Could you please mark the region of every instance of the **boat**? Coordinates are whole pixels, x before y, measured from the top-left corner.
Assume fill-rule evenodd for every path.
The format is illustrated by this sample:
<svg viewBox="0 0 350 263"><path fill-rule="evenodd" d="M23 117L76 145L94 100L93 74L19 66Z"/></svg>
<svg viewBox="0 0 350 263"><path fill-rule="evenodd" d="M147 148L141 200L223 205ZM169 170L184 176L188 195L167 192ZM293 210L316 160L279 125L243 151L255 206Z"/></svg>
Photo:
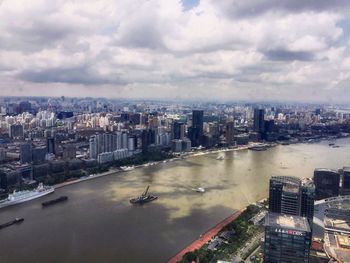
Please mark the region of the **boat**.
<svg viewBox="0 0 350 263"><path fill-rule="evenodd" d="M135 167L133 166L120 166L120 168L124 171L130 171L135 169Z"/></svg>
<svg viewBox="0 0 350 263"><path fill-rule="evenodd" d="M68 199L68 197L66 196L63 196L59 197L55 199L50 200L42 203L42 206L45 207L61 202L67 201Z"/></svg>
<svg viewBox="0 0 350 263"><path fill-rule="evenodd" d="M0 229L8 227L14 224L18 224L23 222L24 220L24 218L15 218L15 219L6 223L0 225Z"/></svg>
<svg viewBox="0 0 350 263"><path fill-rule="evenodd" d="M224 160L224 156L222 155L220 155L216 157L216 160Z"/></svg>
<svg viewBox="0 0 350 263"><path fill-rule="evenodd" d="M143 192L141 196L135 198L129 199L130 203L135 204L139 204L141 205L145 203L153 201L159 198L156 196L148 194L148 191L150 186L147 186L146 190Z"/></svg>
<svg viewBox="0 0 350 263"><path fill-rule="evenodd" d="M205 191L205 189L201 187L197 187L199 188L192 188L193 191L200 193L204 193Z"/></svg>
<svg viewBox="0 0 350 263"><path fill-rule="evenodd" d="M267 150L267 146L265 145L256 145L248 147L249 150L259 151L263 151Z"/></svg>
<svg viewBox="0 0 350 263"><path fill-rule="evenodd" d="M54 187L46 186L45 186L41 183L40 183L37 188L32 190L16 191L16 190L11 194L9 194L7 199L0 201L0 208L3 208L9 206L14 205L28 201L47 195L54 192Z"/></svg>

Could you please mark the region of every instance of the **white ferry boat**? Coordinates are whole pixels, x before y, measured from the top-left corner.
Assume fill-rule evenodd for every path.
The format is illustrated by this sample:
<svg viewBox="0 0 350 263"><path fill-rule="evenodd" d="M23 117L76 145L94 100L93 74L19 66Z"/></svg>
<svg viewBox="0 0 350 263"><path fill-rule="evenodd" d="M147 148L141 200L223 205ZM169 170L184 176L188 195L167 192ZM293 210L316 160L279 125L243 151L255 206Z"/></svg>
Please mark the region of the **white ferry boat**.
<svg viewBox="0 0 350 263"><path fill-rule="evenodd" d="M197 187L199 188L192 188L193 191L200 193L204 193L205 191L205 189L201 187Z"/></svg>
<svg viewBox="0 0 350 263"><path fill-rule="evenodd" d="M216 160L223 160L226 158L222 155L218 155L216 158Z"/></svg>
<svg viewBox="0 0 350 263"><path fill-rule="evenodd" d="M15 191L11 194L8 195L8 198L0 201L0 208L1 208L21 203L35 199L46 195L54 192L54 188L53 187L45 186L41 183L40 183L37 188L33 190Z"/></svg>
<svg viewBox="0 0 350 263"><path fill-rule="evenodd" d="M120 166L120 170L121 169L124 171L130 171L135 169L135 167L133 166Z"/></svg>

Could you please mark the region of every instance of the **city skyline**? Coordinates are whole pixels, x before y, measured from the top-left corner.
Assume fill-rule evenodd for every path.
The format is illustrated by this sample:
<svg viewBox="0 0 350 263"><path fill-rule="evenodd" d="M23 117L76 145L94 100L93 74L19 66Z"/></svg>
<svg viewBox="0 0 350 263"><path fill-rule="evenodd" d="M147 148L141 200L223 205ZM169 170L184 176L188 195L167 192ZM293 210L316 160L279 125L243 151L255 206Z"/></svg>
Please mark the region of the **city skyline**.
<svg viewBox="0 0 350 263"><path fill-rule="evenodd" d="M2 20L0 27L0 87L2 96L36 96L99 97L141 99L181 100L216 101L231 101L238 100L259 101L263 100L342 103L350 102L349 80L350 76L349 2L341 0L332 2L324 1L261 1L239 2L206 0L160 1L96 1L87 3L82 1L33 1L26 3L0 0L0 16Z"/></svg>

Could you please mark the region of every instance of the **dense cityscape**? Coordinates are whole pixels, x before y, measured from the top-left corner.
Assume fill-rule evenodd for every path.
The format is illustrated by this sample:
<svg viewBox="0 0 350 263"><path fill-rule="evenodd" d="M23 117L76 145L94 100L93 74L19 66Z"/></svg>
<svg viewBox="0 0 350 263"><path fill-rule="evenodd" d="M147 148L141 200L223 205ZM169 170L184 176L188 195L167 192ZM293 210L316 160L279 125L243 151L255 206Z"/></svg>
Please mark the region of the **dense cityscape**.
<svg viewBox="0 0 350 263"><path fill-rule="evenodd" d="M2 165L0 185L2 189L11 189L18 186L24 187L39 182L54 184L108 170L112 165L123 168L144 162L157 161L193 152L216 149L233 149L239 147L249 147L255 150L263 150L276 144L286 144L302 142L315 142L325 139L329 140L350 136L350 110L339 107L324 107L312 105L288 105L212 104L178 104L155 102L126 102L92 99L62 98L57 99L53 98L32 98L28 101L21 98L3 98L1 106L1 144L0 153Z"/></svg>
<svg viewBox="0 0 350 263"><path fill-rule="evenodd" d="M337 139L349 137L350 131L350 112L346 107L319 105L296 105L265 103L258 104L240 103L223 104L207 103L187 103L140 101L122 101L86 98L36 98L6 97L1 99L1 164L0 181L2 201L0 206L4 207L36 198L53 191L57 188L119 172L126 172L137 168L208 153L218 153L216 160L220 162L225 157L219 152L247 150L263 152L272 147L303 143L310 144L326 141L329 148L338 148ZM349 201L346 197L350 192L350 174L348 166L338 170L316 168L313 177L301 179L293 176L271 176L268 201L261 201L234 215L234 219L217 229L215 237L211 236L203 244L200 250L184 250L168 262L212 262L216 260L232 260L239 262L260 262L263 258L266 262L327 262L329 257L340 262L348 262L350 253L349 246ZM134 203L148 202L159 197L147 194L148 188ZM16 200L16 194L37 191L38 197ZM65 196L46 202L43 206L54 204L69 199ZM206 189L199 187L193 191L204 193ZM240 225L236 221L242 221L243 230Z"/></svg>

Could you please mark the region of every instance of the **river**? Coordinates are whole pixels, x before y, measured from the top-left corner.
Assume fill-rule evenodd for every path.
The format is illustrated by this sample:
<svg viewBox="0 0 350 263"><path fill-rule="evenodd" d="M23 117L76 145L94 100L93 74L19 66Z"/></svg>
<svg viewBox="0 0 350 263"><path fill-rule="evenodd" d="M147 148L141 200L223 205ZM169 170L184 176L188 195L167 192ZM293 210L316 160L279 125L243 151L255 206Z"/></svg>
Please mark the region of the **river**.
<svg viewBox="0 0 350 263"><path fill-rule="evenodd" d="M267 197L268 181L271 175L289 175L301 177L312 177L314 168L318 167L339 168L350 164L350 138L337 140L338 148L329 147L327 141L315 144L297 144L285 146L279 146L260 152L247 150L224 152L225 160L216 160L217 154L202 155L137 169L129 172L119 173L67 186L56 190L54 194L19 205L0 209L0 222L2 223L17 217L26 218L23 223L0 230L0 262L145 262L164 262L208 229L237 210L255 201ZM143 192L148 184L152 193L159 196L158 200L142 206L134 206L129 203L129 198L136 196ZM66 194L69 198L68 202L62 203L43 209L40 204L44 201ZM207 191L203 194L192 191L191 187L204 187Z"/></svg>

